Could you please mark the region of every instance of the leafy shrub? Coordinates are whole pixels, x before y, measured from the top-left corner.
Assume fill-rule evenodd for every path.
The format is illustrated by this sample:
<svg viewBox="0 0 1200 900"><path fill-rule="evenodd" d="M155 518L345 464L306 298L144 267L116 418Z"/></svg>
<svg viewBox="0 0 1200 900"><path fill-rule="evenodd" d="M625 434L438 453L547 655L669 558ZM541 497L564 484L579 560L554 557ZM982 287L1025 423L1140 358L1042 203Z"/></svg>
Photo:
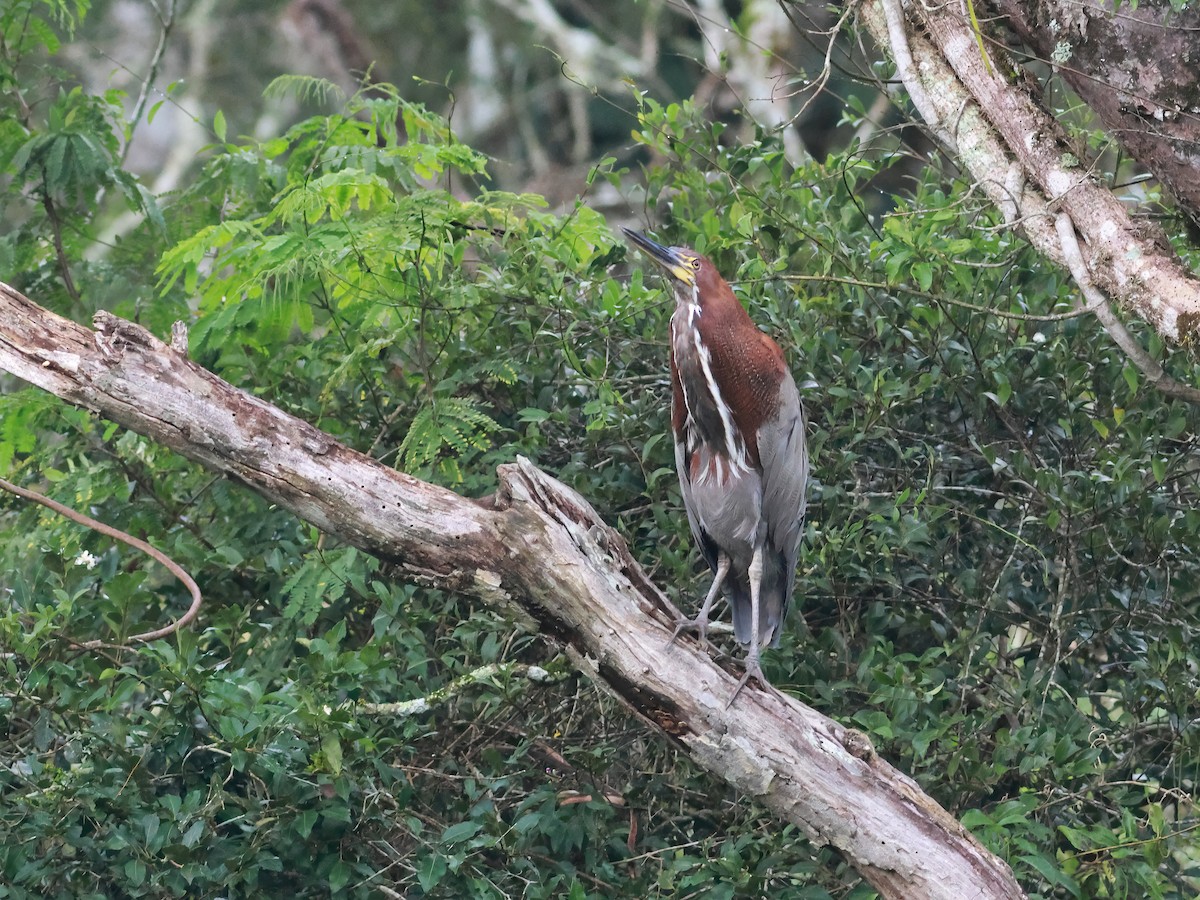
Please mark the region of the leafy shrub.
<svg viewBox="0 0 1200 900"><path fill-rule="evenodd" d="M1013 237L964 185L928 169L910 193L866 209L867 186L896 161L848 152L792 171L771 139L733 145L693 105L641 101L635 138L647 151L647 203L664 238L711 254L761 324L780 337L805 392L816 465L791 641L765 660L769 677L824 712L859 728L1008 861L1035 897L1194 895L1197 535L1194 410L1149 390L1091 319L1072 316L1072 286ZM0 897L471 896L870 896L846 865L695 768L574 674L549 646L469 599L397 583L383 566L139 437L29 389L0 395L0 474L43 485L57 498L155 542L198 578L207 600L199 627L148 647L78 651L78 641L119 638L167 619L187 601L181 589L146 561L39 509L6 503L0 554L3 735L0 739ZM585 203L557 216L539 198L489 190L486 159L461 144L439 117L386 89L267 141L217 145L197 178L126 244L120 265L91 265L83 298L64 294L36 209L4 238L29 287L82 317L93 297L122 295L112 308L161 332L187 317L196 360L369 454L473 496L492 490L495 465L523 453L575 486L628 535L637 556L686 606L704 592L672 473L664 339L671 301ZM58 126L52 115L39 135L4 133L10 175L26 174ZM68 255L87 245L93 193L80 187ZM88 173L45 169L46 190L65 190ZM106 114L85 119L92 145L110 147ZM610 159L592 174L623 185L633 175ZM423 713L377 705L415 698L437 700ZM527 662L551 669L545 684L518 674ZM1198 380L1194 364L1176 355L1180 378Z"/></svg>

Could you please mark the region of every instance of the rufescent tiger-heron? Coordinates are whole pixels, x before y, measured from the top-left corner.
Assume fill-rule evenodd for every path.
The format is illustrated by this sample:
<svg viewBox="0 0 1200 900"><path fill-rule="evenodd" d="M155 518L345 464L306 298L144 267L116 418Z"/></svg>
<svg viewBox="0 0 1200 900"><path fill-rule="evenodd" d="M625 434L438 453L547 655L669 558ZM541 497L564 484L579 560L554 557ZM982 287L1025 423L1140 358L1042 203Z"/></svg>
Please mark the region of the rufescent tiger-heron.
<svg viewBox="0 0 1200 900"><path fill-rule="evenodd" d="M628 238L665 271L676 301L670 324L670 369L673 395L672 422L676 465L691 531L715 577L696 618L678 622L673 641L683 630L694 630L705 643L710 611L722 591L731 604L735 639L747 647L744 673L728 703L732 703L751 678L767 686L759 661L762 646L778 647L793 588L805 508L808 467L804 416L797 388L778 343L758 329L710 260L685 247L666 247L633 230L623 229Z"/></svg>

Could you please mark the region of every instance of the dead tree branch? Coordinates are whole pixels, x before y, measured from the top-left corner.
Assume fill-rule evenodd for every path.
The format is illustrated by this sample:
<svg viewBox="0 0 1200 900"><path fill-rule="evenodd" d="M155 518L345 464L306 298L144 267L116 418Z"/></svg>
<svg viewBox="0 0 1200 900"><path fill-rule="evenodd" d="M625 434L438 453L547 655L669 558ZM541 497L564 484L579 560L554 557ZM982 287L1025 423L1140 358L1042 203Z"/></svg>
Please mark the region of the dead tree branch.
<svg viewBox="0 0 1200 900"><path fill-rule="evenodd" d="M577 493L523 460L499 468L499 492L487 501L473 501L388 468L271 405L220 380L139 327L104 313L97 314L95 332L43 310L11 288L0 285L0 368L123 425L239 482L336 537L393 563L412 581L470 594L502 607L563 645L571 661L703 766L803 830L814 844L835 846L884 897L951 900L1023 897L1009 869L912 781L877 756L866 737L777 692L746 691L729 711L724 707L738 679L689 640L668 646L678 612L635 562L624 542Z"/></svg>

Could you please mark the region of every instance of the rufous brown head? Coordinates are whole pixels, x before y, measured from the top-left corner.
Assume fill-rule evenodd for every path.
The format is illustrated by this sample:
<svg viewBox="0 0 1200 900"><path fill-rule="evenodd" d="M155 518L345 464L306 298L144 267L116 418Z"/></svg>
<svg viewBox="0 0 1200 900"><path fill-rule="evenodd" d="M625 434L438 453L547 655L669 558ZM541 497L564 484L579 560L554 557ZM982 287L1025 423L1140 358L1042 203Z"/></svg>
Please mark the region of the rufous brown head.
<svg viewBox="0 0 1200 900"><path fill-rule="evenodd" d="M686 247L661 245L639 232L623 227L624 232L631 242L645 253L664 270L669 277L677 302L681 304L694 304L698 309L721 308L732 306L740 307L727 284L707 258Z"/></svg>

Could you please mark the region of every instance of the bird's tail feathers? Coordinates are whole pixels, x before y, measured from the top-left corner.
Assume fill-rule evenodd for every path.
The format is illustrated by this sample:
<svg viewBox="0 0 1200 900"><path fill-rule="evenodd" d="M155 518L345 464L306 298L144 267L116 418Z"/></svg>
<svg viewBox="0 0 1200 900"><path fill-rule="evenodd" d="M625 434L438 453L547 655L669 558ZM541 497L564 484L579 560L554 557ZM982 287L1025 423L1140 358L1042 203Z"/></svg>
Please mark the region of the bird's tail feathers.
<svg viewBox="0 0 1200 900"><path fill-rule="evenodd" d="M759 645L777 648L780 644L783 621L786 614L785 585L773 584L768 581L763 587L760 597ZM726 592L731 606L735 639L742 645L749 645L752 626L752 613L751 598L748 584L731 584Z"/></svg>

